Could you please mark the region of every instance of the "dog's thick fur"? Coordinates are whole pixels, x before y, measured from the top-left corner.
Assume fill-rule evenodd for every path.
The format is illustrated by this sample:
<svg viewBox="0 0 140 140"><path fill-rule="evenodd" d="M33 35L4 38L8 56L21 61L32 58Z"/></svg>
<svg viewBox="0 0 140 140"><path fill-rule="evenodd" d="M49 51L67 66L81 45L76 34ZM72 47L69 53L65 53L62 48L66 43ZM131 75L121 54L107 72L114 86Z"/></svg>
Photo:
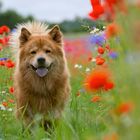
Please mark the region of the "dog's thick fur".
<svg viewBox="0 0 140 140"><path fill-rule="evenodd" d="M22 118L25 125L29 125L33 121L36 114L41 114L45 118L44 121L45 122L49 121L47 119L50 113L55 120L60 117L69 96L70 90L69 78L69 74L66 61L65 56L63 49L63 38L59 28L56 24L52 29L48 29L46 25L42 23L36 22L29 22L31 23L20 24L17 28L12 34L11 39L11 45L13 46L13 50L15 50L16 62L17 60L16 67L14 77L14 82L16 101L16 114L17 118ZM49 70L47 74L40 77L33 69L33 67L37 68L37 60L39 57L43 57L48 65L50 66ZM52 64L52 66L49 65Z"/></svg>

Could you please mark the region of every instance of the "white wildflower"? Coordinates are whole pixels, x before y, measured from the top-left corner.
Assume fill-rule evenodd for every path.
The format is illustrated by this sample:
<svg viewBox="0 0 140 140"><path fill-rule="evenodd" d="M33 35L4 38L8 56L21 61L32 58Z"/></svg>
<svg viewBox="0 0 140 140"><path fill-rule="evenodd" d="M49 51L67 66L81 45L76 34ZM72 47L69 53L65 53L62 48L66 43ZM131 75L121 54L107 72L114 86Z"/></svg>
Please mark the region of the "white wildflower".
<svg viewBox="0 0 140 140"><path fill-rule="evenodd" d="M78 65L80 66L77 68L81 69L82 67L82 65Z"/></svg>
<svg viewBox="0 0 140 140"><path fill-rule="evenodd" d="M6 109L1 103L0 106L0 110L6 110Z"/></svg>
<svg viewBox="0 0 140 140"><path fill-rule="evenodd" d="M5 91L1 91L2 94L5 94L7 92Z"/></svg>
<svg viewBox="0 0 140 140"><path fill-rule="evenodd" d="M90 70L90 68L86 68L86 70L84 71L89 72Z"/></svg>
<svg viewBox="0 0 140 140"><path fill-rule="evenodd" d="M96 59L94 58L93 57L91 61L93 62L96 62Z"/></svg>
<svg viewBox="0 0 140 140"><path fill-rule="evenodd" d="M10 112L14 110L11 108L9 108L8 111L10 111Z"/></svg>
<svg viewBox="0 0 140 140"><path fill-rule="evenodd" d="M78 68L79 66L80 65L76 64L75 63L74 68Z"/></svg>

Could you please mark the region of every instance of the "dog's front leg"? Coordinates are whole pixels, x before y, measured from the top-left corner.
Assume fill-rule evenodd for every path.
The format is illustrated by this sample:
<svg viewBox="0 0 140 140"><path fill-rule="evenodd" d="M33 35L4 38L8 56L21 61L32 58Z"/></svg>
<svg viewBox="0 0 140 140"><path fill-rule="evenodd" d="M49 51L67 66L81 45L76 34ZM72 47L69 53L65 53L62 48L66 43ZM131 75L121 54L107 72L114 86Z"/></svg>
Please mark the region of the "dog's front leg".
<svg viewBox="0 0 140 140"><path fill-rule="evenodd" d="M16 111L16 118L20 120L23 120L23 123L24 127L29 127L33 125L33 114L31 110L31 108L28 101L22 96L21 96L17 98Z"/></svg>

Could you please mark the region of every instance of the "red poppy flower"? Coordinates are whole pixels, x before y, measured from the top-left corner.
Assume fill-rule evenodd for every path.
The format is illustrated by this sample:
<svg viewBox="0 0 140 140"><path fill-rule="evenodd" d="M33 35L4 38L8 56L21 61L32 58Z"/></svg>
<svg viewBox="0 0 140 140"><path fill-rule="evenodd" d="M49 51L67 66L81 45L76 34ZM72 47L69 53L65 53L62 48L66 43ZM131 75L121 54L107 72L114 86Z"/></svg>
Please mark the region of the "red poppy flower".
<svg viewBox="0 0 140 140"><path fill-rule="evenodd" d="M105 49L103 47L99 46L98 49L98 53L100 54L104 54Z"/></svg>
<svg viewBox="0 0 140 140"><path fill-rule="evenodd" d="M105 59L100 57L96 58L96 63L97 65L101 65L105 63Z"/></svg>
<svg viewBox="0 0 140 140"><path fill-rule="evenodd" d="M102 5L98 5L94 6L94 7L93 11L89 13L89 16L92 18L90 19L94 19L94 20L99 18L104 12L104 9Z"/></svg>
<svg viewBox="0 0 140 140"><path fill-rule="evenodd" d="M0 39L0 44L5 45L5 40L4 39Z"/></svg>
<svg viewBox="0 0 140 140"><path fill-rule="evenodd" d="M126 13L127 11L127 9L126 4L124 0L106 0L106 3L111 7L109 8L114 8L115 5L121 12L122 12Z"/></svg>
<svg viewBox="0 0 140 140"><path fill-rule="evenodd" d="M91 100L91 102L95 102L93 103L98 102L102 99L101 98L100 96L94 96Z"/></svg>
<svg viewBox="0 0 140 140"><path fill-rule="evenodd" d="M5 33L9 33L10 31L10 30L8 26L5 25L0 27L4 34L5 31Z"/></svg>
<svg viewBox="0 0 140 140"><path fill-rule="evenodd" d="M105 46L106 50L111 51L111 49L109 45L107 45Z"/></svg>
<svg viewBox="0 0 140 140"><path fill-rule="evenodd" d="M129 102L125 102L127 103L121 103L117 108L117 113L121 114L125 114L131 112L133 108L133 104Z"/></svg>
<svg viewBox="0 0 140 140"><path fill-rule="evenodd" d="M95 20L96 19L100 18L101 15L104 15L106 20L111 21L115 18L115 14L116 8L120 10L118 11L124 12L122 13L127 13L127 10L126 5L124 0L104 0L103 4L102 2L101 4L101 0L90 0L91 2L92 10L93 8L92 12L89 13L89 16L93 19Z"/></svg>
<svg viewBox="0 0 140 140"><path fill-rule="evenodd" d="M116 4L118 0L106 0L106 1L109 5Z"/></svg>
<svg viewBox="0 0 140 140"><path fill-rule="evenodd" d="M9 89L9 93L13 94L14 92L14 87L10 87Z"/></svg>
<svg viewBox="0 0 140 140"><path fill-rule="evenodd" d="M92 59L92 57L88 57L88 61L89 63Z"/></svg>
<svg viewBox="0 0 140 140"><path fill-rule="evenodd" d="M0 52L2 50L2 46L0 46Z"/></svg>
<svg viewBox="0 0 140 140"><path fill-rule="evenodd" d="M86 78L85 83L85 88L90 91L94 91L102 89L105 90L104 86L105 87L108 83L113 83L111 80L111 75L109 70L101 68L102 69L96 69L91 72Z"/></svg>
<svg viewBox="0 0 140 140"><path fill-rule="evenodd" d="M111 134L104 136L103 140L119 140L119 138L118 134L114 133L112 134Z"/></svg>
<svg viewBox="0 0 140 140"><path fill-rule="evenodd" d="M12 60L8 60L5 62L5 66L8 68L13 68L15 65L14 61L13 63Z"/></svg>
<svg viewBox="0 0 140 140"><path fill-rule="evenodd" d="M112 23L108 25L105 32L106 32L106 34L107 38L114 37L118 35L120 31L120 27L115 23Z"/></svg>
<svg viewBox="0 0 140 140"><path fill-rule="evenodd" d="M109 82L104 85L104 89L107 91L114 88L114 83L113 82Z"/></svg>
<svg viewBox="0 0 140 140"><path fill-rule="evenodd" d="M6 102L2 102L2 105L6 107L8 106L8 103Z"/></svg>
<svg viewBox="0 0 140 140"><path fill-rule="evenodd" d="M11 103L14 103L14 100L12 99L7 100Z"/></svg>
<svg viewBox="0 0 140 140"><path fill-rule="evenodd" d="M9 35L8 37L4 37L3 40L4 40L4 44L7 45L9 41L10 37L9 39Z"/></svg>
<svg viewBox="0 0 140 140"><path fill-rule="evenodd" d="M79 97L80 96L80 92L77 92L76 96Z"/></svg>
<svg viewBox="0 0 140 140"><path fill-rule="evenodd" d="M94 6L99 5L100 5L100 0L90 0L92 6L94 9Z"/></svg>
<svg viewBox="0 0 140 140"><path fill-rule="evenodd" d="M5 66L5 61L0 61L0 66Z"/></svg>
<svg viewBox="0 0 140 140"><path fill-rule="evenodd" d="M91 19L95 19L94 20L100 17L104 12L104 7L101 5L100 0L90 0L91 2L92 7L92 11L89 13L89 17L91 17Z"/></svg>
<svg viewBox="0 0 140 140"><path fill-rule="evenodd" d="M2 35L3 34L3 30L0 26L0 35Z"/></svg>
<svg viewBox="0 0 140 140"><path fill-rule="evenodd" d="M127 9L126 4L124 0L106 0L106 2L104 2L108 5L110 12L114 11L116 10L114 10L116 6L119 10L120 11L124 13L127 13Z"/></svg>

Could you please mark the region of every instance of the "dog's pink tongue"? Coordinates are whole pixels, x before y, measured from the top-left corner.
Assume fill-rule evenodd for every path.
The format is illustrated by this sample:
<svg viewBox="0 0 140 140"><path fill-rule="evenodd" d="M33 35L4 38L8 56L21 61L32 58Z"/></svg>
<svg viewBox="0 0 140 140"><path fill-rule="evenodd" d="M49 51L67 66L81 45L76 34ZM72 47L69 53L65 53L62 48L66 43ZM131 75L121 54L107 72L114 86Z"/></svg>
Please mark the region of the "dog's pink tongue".
<svg viewBox="0 0 140 140"><path fill-rule="evenodd" d="M36 71L36 73L39 75L37 76L43 77L48 73L48 69L46 68L38 68Z"/></svg>

